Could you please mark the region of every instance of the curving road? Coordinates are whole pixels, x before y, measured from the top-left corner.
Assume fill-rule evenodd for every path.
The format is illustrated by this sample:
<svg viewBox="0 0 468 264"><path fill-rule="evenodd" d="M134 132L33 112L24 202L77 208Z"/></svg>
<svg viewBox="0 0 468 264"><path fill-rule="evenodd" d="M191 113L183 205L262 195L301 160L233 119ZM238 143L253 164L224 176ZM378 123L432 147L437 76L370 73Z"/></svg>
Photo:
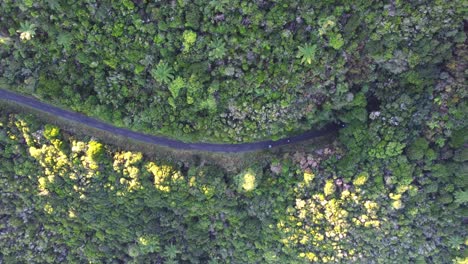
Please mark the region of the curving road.
<svg viewBox="0 0 468 264"><path fill-rule="evenodd" d="M60 118L80 123L84 125L105 131L114 134L143 142L182 150L197 150L213 152L246 152L266 149L299 142L322 136L339 129L339 124L330 124L319 130L314 130L308 131L302 134L274 141L270 140L250 143L230 144L198 143L187 143L180 141L163 137L145 134L114 126L78 113L73 112L49 105L38 100L5 90L0 89L0 99L12 101L19 104L27 106L40 111L46 112Z"/></svg>

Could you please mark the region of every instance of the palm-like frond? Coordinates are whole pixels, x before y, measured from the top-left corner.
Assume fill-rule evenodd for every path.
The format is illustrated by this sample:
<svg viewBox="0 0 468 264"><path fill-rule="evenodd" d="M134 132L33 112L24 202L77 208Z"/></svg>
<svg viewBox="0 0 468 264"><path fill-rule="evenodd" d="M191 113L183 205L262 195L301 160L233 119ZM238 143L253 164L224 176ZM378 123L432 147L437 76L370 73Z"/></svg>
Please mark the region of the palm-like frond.
<svg viewBox="0 0 468 264"><path fill-rule="evenodd" d="M303 63L311 64L314 59L315 59L315 55L317 46L316 45L306 44L304 46L300 46L298 47L299 51L298 50L297 58L301 58L301 63L305 64Z"/></svg>
<svg viewBox="0 0 468 264"><path fill-rule="evenodd" d="M226 4L227 6L228 1L224 0L213 0L208 3L208 5L216 12L224 12L225 10Z"/></svg>
<svg viewBox="0 0 468 264"><path fill-rule="evenodd" d="M468 191L459 191L455 192L455 201L460 204L468 203Z"/></svg>
<svg viewBox="0 0 468 264"><path fill-rule="evenodd" d="M171 81L174 77L172 73L173 71L171 67L166 63L161 61L156 67L156 68L151 70L151 74L153 78L162 83L167 84L171 82Z"/></svg>
<svg viewBox="0 0 468 264"><path fill-rule="evenodd" d="M63 46L65 49L69 49L71 44L72 44L72 40L73 38L72 34L68 33L60 33L57 37L57 42L58 44Z"/></svg>
<svg viewBox="0 0 468 264"><path fill-rule="evenodd" d="M222 40L218 39L213 41L210 44L210 48L213 49L209 52L209 56L215 59L221 59L226 53L225 43Z"/></svg>
<svg viewBox="0 0 468 264"><path fill-rule="evenodd" d="M21 22L20 25L20 29L16 31L19 33L20 33L20 39L25 40L29 40L35 36L36 25L28 22Z"/></svg>
<svg viewBox="0 0 468 264"><path fill-rule="evenodd" d="M181 253L181 252L176 246L171 244L171 245L166 246L164 251L162 255L169 259L174 259L178 256L177 255Z"/></svg>

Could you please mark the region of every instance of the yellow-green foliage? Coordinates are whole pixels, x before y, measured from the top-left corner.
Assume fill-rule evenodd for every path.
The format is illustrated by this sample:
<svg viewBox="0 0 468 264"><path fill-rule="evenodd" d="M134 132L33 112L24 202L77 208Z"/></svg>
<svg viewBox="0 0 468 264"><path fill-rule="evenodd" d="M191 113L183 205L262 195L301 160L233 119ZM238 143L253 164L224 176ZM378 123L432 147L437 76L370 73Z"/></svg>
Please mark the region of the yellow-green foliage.
<svg viewBox="0 0 468 264"><path fill-rule="evenodd" d="M104 152L104 147L102 143L95 141L90 141L88 144L88 148L86 152L87 156L91 159L95 160L99 158Z"/></svg>
<svg viewBox="0 0 468 264"><path fill-rule="evenodd" d="M367 172L363 172L359 174L355 177L355 178L353 182L354 185L356 186L360 186L364 185L367 181L369 177L369 174Z"/></svg>
<svg viewBox="0 0 468 264"><path fill-rule="evenodd" d="M60 133L60 129L57 127L52 125L48 125L48 124L44 126L44 137L45 137L50 140L51 140L57 137Z"/></svg>
<svg viewBox="0 0 468 264"><path fill-rule="evenodd" d="M466 166L467 152L461 131L466 131L466 101L465 68L468 55L458 1L442 1L420 4L398 1L391 5L366 1L321 7L319 1L313 5L316 12L290 17L290 10L301 13L301 3L241 7L245 16L236 20L238 9L223 1L212 1L201 11L195 2L179 1L172 7L150 2L114 1L106 10L115 14L112 26L99 27L107 34L86 34L81 29L93 19L101 20L101 10L67 13L60 4L44 5L30 1L8 1L1 6L6 12L0 23L9 29L15 44L0 61L0 83L15 83L19 90L47 98L42 81L50 80L63 90L64 97L53 97L74 109L85 109L122 125L132 123L151 129L160 128L170 134L194 131L202 132L204 139L215 135L240 141L265 136L270 137L338 119L344 126L324 140L321 148L303 141L300 146L256 153L257 157L234 172L213 165L201 155L193 158L150 157L67 133L51 126L44 126L28 116L0 115L0 262L11 263L323 263L443 263L464 261L468 234L464 226L467 196ZM31 11L36 25L47 25L49 35L42 32L26 43L20 41L11 25L25 16L13 16L18 12ZM317 45L310 63L291 60L297 46ZM188 53L181 49L181 31L190 27L197 36ZM216 47L206 47L215 38L222 49L206 63L203 51L208 54ZM248 40L247 34L266 31L270 42ZM177 12L178 6L211 14L206 17ZM70 17L76 18L66 37L59 33ZM186 83L172 94L170 85L179 77ZM157 20L155 25L136 18L143 16L172 18ZM127 14L139 10L126 20L121 20L118 11ZM343 44L339 41L332 47L333 36L342 36ZM37 23L43 19L41 14L47 14L47 23ZM267 11L267 16L250 15ZM86 7L77 4L70 11ZM86 45L79 44L86 35ZM228 155L222 161L232 162ZM134 32L138 37L128 39ZM94 61L101 57L104 63Z"/></svg>
<svg viewBox="0 0 468 264"><path fill-rule="evenodd" d="M113 167L115 171L122 173L126 177L120 179L120 184L127 186L128 191L133 191L141 188L140 177L141 177L141 173L140 169L138 165L142 160L143 156L141 152L133 153L128 151L126 152L115 153L114 158Z"/></svg>
<svg viewBox="0 0 468 264"><path fill-rule="evenodd" d="M327 180L325 184L324 189L323 191L325 196L328 196L334 193L335 191L335 185L333 180L331 179L329 180Z"/></svg>
<svg viewBox="0 0 468 264"><path fill-rule="evenodd" d="M232 250L232 261L238 263L339 263L355 262L368 263L377 259L382 263L410 263L423 259L433 259L438 263L460 256L466 234L462 227L460 208L464 203L463 182L446 166L420 167L431 170L432 175L421 180L424 184L415 185L411 182L400 182L407 177L421 179L420 170L411 169L406 158L389 158L378 165L375 159L372 165L360 165L348 178L346 170L341 178L327 176L335 165L336 157L315 157L313 153L305 154L322 163L313 168L305 168L288 154L276 160L270 171L256 164L238 174L228 173L217 167L201 163L184 163L183 167L166 160L147 159L142 153L116 149L93 140L68 138L59 132L51 141L41 133L40 126L31 126L29 119L11 116L0 118L0 177L2 212L7 216L0 219L1 226L5 227L0 246L6 263L25 262L54 262L66 253L66 263L106 262L110 259L125 262L148 263L157 258L167 262L207 263L213 260L229 262L224 249ZM433 244L426 234L441 242L437 252L433 250L417 251L422 245L430 249ZM396 237L406 245L398 243L388 247L387 237ZM386 178L378 176L376 165L386 168ZM422 206L427 200L441 206ZM28 245L39 245L47 250L38 250ZM30 231L36 234L50 234L31 237ZM450 161L453 167L458 166L455 161ZM84 251L79 247L88 244Z"/></svg>
<svg viewBox="0 0 468 264"><path fill-rule="evenodd" d="M254 190L258 184L255 171L252 169L247 169L247 170L243 172L236 177L236 179L238 183L238 189L241 191L246 192L250 192Z"/></svg>
<svg viewBox="0 0 468 264"><path fill-rule="evenodd" d="M314 173L312 172L304 172L303 177L304 182L307 186L308 185L312 182L315 177Z"/></svg>
<svg viewBox="0 0 468 264"><path fill-rule="evenodd" d="M173 185L182 180L182 176L179 172L174 170L171 166L167 165L158 165L154 162L150 162L146 164L145 168L151 173L154 178L154 186L159 190L165 192L170 192Z"/></svg>
<svg viewBox="0 0 468 264"><path fill-rule="evenodd" d="M354 248L348 248L345 246L349 231L359 226L375 229L380 227L380 221L377 214L379 208L377 202L363 199L363 195L359 192L343 191L339 197L335 198L327 197L334 192L334 181L331 179L326 181L326 186L322 192L316 192L312 193L310 198L304 197L305 193L311 191L313 187L307 187L295 189L294 195L295 199L295 207L288 210L288 221L279 222L277 226L283 233L284 238L281 240L287 247L300 247L299 256L309 261L324 263L328 261L336 262L340 262L345 259L350 258L360 253ZM360 214L351 214L349 208L355 208ZM322 251L321 255L316 253Z"/></svg>
<svg viewBox="0 0 468 264"><path fill-rule="evenodd" d="M196 33L190 30L185 30L183 33L183 39L184 51L187 52L188 52L193 45L196 41L197 35Z"/></svg>

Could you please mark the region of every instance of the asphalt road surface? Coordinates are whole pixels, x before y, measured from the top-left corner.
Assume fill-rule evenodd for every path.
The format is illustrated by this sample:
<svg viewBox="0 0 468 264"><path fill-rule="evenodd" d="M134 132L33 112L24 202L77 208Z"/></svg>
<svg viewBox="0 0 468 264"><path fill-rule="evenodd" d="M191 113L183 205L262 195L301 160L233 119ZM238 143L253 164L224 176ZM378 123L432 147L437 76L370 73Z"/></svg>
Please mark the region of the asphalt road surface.
<svg viewBox="0 0 468 264"><path fill-rule="evenodd" d="M212 152L244 152L268 149L284 145L297 143L328 134L337 130L341 127L337 124L330 124L319 130L311 130L299 135L289 137L274 141L270 140L249 143L229 144L201 143L188 143L164 137L145 134L114 126L84 115L52 106L35 99L17 94L6 90L0 89L0 99L8 100L23 105L45 112L60 118L80 123L84 125L105 131L114 134L143 142L167 147L175 149L186 150L196 150Z"/></svg>

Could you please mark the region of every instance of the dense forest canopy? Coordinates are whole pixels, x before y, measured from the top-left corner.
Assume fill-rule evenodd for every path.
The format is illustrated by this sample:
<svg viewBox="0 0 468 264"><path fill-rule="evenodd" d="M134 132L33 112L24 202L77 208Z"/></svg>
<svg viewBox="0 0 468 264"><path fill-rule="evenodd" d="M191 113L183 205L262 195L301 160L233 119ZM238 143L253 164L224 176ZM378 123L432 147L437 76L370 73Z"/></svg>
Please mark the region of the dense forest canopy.
<svg viewBox="0 0 468 264"><path fill-rule="evenodd" d="M50 102L97 117L120 126L191 141L243 142L269 138L276 138L317 127L340 118L342 112L353 112L362 118L367 97L374 94L378 99L407 91L418 92L433 84L441 73L440 65L452 56L454 46L465 41L466 36L463 30L463 1L257 1L196 0L149 1L145 0L105 1L88 0L69 3L61 0L31 1L3 0L0 4L1 15L0 22L0 83L27 94L32 94Z"/></svg>
<svg viewBox="0 0 468 264"><path fill-rule="evenodd" d="M335 121L345 124L335 135L330 135L318 145L293 145L281 152L273 149L247 156L240 163L229 155L210 159L199 153L191 159L133 151L121 139L106 143L99 135L75 123L66 126L63 120L54 125L44 114L0 100L0 263L396 263L468 263L468 229L468 133L466 3L462 1L235 1L219 0L169 1L125 0L121 1L6 0L0 1L0 86L131 129L189 141L244 142L282 137ZM229 158L236 166L225 166Z"/></svg>
<svg viewBox="0 0 468 264"><path fill-rule="evenodd" d="M337 142L311 152L293 151L268 160L254 160L234 171L227 171L218 165L207 163L202 159L189 162L148 157L139 152L129 151L104 144L95 138L74 136L53 125L38 122L36 117L1 109L0 124L0 260L6 263L295 263L453 263L466 263L466 205L468 201L467 181L467 149L461 145L468 143L466 133L457 132L441 147L423 136L412 140L404 139L394 130L386 138L392 141L381 149L381 144L364 142L358 135L366 131L347 127ZM366 127L371 138L380 135L383 122L379 121Z"/></svg>

